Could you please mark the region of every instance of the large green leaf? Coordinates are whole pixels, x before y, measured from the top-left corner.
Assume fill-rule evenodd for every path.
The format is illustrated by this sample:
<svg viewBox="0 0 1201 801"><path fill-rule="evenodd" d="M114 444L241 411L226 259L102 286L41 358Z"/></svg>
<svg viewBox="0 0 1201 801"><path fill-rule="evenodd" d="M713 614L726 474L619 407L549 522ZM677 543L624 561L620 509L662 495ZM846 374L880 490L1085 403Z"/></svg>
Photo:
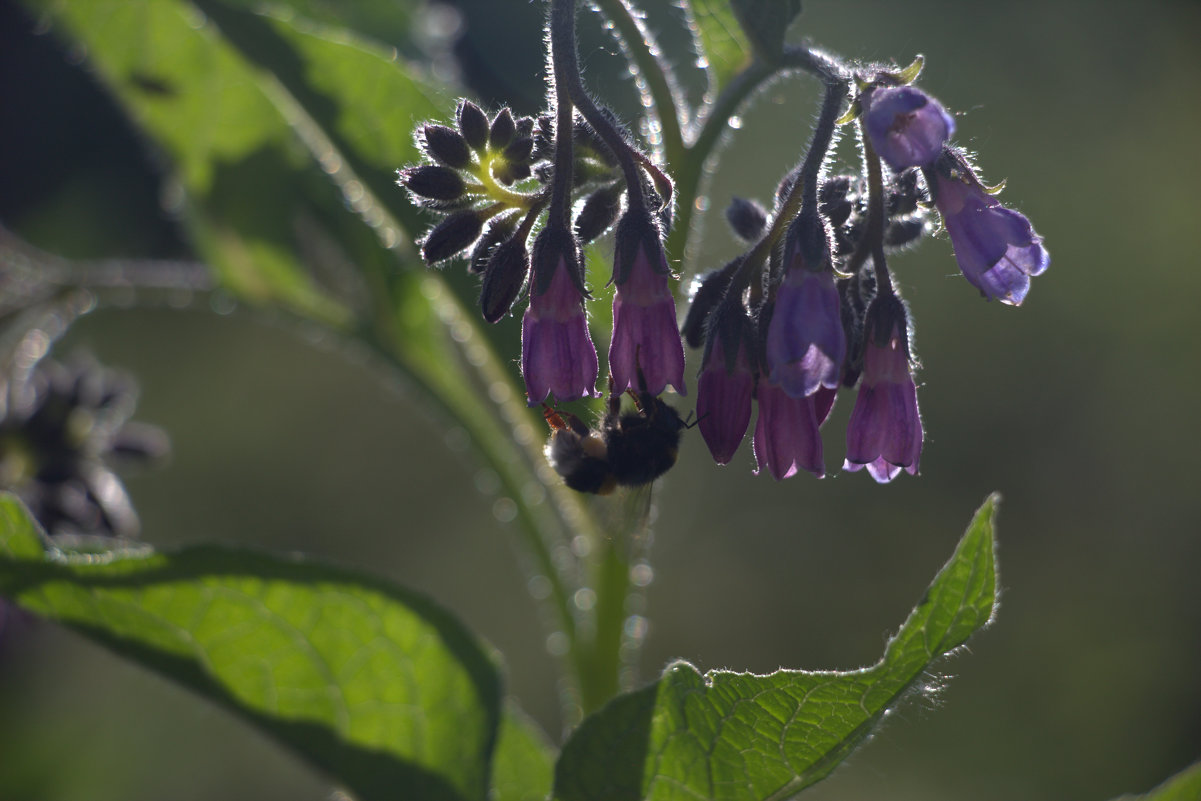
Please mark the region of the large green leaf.
<svg viewBox="0 0 1201 801"><path fill-rule="evenodd" d="M729 0L731 6L754 49L765 61L774 62L783 50L787 30L801 11L801 0Z"/></svg>
<svg viewBox="0 0 1201 801"><path fill-rule="evenodd" d="M325 7L319 0L270 5L271 14L253 14L251 0L184 2L180 0L72 0L26 0L34 9L42 9L59 35L77 40L90 65L162 152L184 200L181 208L204 258L216 267L226 287L245 299L278 304L346 330L417 383L446 415L464 427L514 503L538 568L558 584L558 570L547 549L563 533L556 511L566 509L587 525L587 514L558 482L542 479L534 470L542 460L535 420L526 408L510 364L495 354L479 320L466 312L463 297L474 290L471 279L450 279L422 267L410 243L426 224L393 183L395 168L419 158L411 134L414 120L449 114L453 104L394 53L343 29L324 26L304 17L304 7ZM562 625L570 629L569 591L556 589ZM558 499L556 504L533 504L539 484ZM517 341L513 325L502 327Z"/></svg>
<svg viewBox="0 0 1201 801"><path fill-rule="evenodd" d="M1114 801L1198 801L1201 797L1201 761L1173 776L1156 788L1145 794L1134 796L1124 796Z"/></svg>
<svg viewBox="0 0 1201 801"><path fill-rule="evenodd" d="M551 791L555 750L538 726L510 703L506 708L494 757L492 775L492 791L488 801L546 801Z"/></svg>
<svg viewBox="0 0 1201 801"><path fill-rule="evenodd" d="M724 87L733 75L750 60L751 46L730 6L729 0L689 0L688 4L691 10L711 84L716 88Z"/></svg>
<svg viewBox="0 0 1201 801"><path fill-rule="evenodd" d="M442 105L437 94L390 50L361 41L344 30L320 27L297 16L290 23L217 2L189 3L166 0L86 0L66 4L29 0L47 15L57 32L84 45L89 65L163 153L173 179L167 195L182 213L198 249L232 292L251 301L280 303L307 316L341 326L349 325L348 300L328 274L330 264L368 265L388 254L378 244L402 244L406 233L385 216L374 199L384 193L411 225L416 218L391 182L394 168L417 157L410 133L414 117L433 115ZM354 248L347 226L362 227L348 208L372 224L379 238ZM342 249L330 259L328 241ZM301 3L319 11L321 3Z"/></svg>
<svg viewBox="0 0 1201 801"><path fill-rule="evenodd" d="M146 549L69 552L47 547L24 507L14 497L0 495L0 594L224 705L330 774L363 800L406 798L482 801L487 794L489 766L501 717L499 674L488 653L457 620L425 598L370 577L314 562L218 547L198 547L160 554Z"/></svg>
<svg viewBox="0 0 1201 801"><path fill-rule="evenodd" d="M620 697L588 719L571 736L556 767L555 798L559 801L697 800L754 801L788 798L827 775L868 737L883 718L928 671L932 662L960 645L992 619L996 601L993 521L997 500L994 496L981 507L953 554L873 667L847 672L816 672L781 670L766 676L715 670L703 675L687 663L672 664L655 684Z"/></svg>

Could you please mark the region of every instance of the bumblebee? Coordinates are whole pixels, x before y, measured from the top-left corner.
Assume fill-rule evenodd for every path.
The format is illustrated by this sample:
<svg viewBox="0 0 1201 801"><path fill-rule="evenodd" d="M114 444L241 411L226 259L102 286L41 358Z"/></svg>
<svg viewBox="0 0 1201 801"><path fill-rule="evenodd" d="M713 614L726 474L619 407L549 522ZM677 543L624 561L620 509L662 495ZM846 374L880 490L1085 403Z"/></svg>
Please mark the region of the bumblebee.
<svg viewBox="0 0 1201 801"><path fill-rule="evenodd" d="M610 494L617 486L634 487L648 484L669 470L676 463L682 430L692 427L674 408L644 390L636 394L630 390L636 410L622 414L621 395L610 392L607 412L597 428L591 428L575 415L557 410L544 403L544 416L551 428L551 434L545 447L548 461L569 487L577 491L602 495Z"/></svg>

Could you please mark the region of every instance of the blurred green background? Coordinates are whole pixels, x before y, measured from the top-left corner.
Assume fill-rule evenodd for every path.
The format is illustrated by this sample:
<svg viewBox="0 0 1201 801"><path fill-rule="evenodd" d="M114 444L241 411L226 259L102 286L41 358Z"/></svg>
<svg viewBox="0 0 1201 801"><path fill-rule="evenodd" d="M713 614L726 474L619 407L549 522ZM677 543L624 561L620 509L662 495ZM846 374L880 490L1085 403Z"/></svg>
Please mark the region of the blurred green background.
<svg viewBox="0 0 1201 801"><path fill-rule="evenodd" d="M874 662L988 491L1005 495L999 522L1003 598L998 622L940 670L953 678L936 697L911 700L849 764L807 794L811 800L1102 799L1149 788L1201 756L1201 313L1201 261L1198 257L1201 106L1201 7L1191 2L940 3L809 0L794 32L847 57L928 61L922 84L960 116L958 140L978 154L987 180L1008 179L1005 200L1029 215L1051 249L1052 265L1019 310L980 300L958 273L946 239L930 241L893 262L917 323L922 409L928 433L920 476L879 488L862 474L774 481L753 475L749 446L726 468L713 466L698 436L689 435L659 498L642 675L680 656L704 669L851 668ZM214 315L207 298L174 298L125 310L111 303L78 323L56 352L83 350L139 376L143 390L138 418L168 428L175 450L170 467L127 479L149 541L160 546L214 539L317 554L384 573L441 600L505 654L512 691L552 734L559 732L554 665L515 555L516 536L493 515L492 477L471 461L460 431L450 430L404 388L382 384L358 355L281 316L251 311ZM0 801L329 797L327 782L224 713L60 630L23 623L0 651ZM187 253L176 228L159 206L154 159L76 60L7 0L0 3L0 220L42 248L72 256L179 256ZM457 34L464 77L485 100L538 101L540 3L464 0L420 19L417 41ZM817 104L814 86L803 80L773 86L733 132L710 194L716 211L735 193L767 201L782 170L798 158ZM716 214L709 215L700 267L716 266L737 251ZM827 465L837 467L850 403L844 396L826 430ZM583 60L598 81L611 57L588 50ZM594 34L584 46L616 47Z"/></svg>

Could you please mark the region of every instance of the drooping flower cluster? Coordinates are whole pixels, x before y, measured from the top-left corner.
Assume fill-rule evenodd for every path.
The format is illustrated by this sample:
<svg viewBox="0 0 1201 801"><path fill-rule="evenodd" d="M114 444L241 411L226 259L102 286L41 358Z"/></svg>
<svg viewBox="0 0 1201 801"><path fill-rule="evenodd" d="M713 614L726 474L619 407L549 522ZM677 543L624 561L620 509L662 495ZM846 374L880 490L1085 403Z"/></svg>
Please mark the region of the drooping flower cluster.
<svg viewBox="0 0 1201 801"><path fill-rule="evenodd" d="M165 457L168 446L166 434L156 427L129 421L136 405L137 387L130 378L81 357L66 365L45 359L26 379L8 387L8 397L0 422L0 488L17 493L49 535L80 534L127 537L138 534L138 519L126 491L113 470L113 466L147 464Z"/></svg>
<svg viewBox="0 0 1201 801"><path fill-rule="evenodd" d="M917 71L881 72L857 77L859 91L847 116L859 120L866 162L862 175L825 175L826 152L833 138L835 113L844 101L839 86L830 83L819 123L804 162L781 182L771 214L751 201L736 199L726 214L735 233L752 245L744 255L697 280L684 332L691 346L704 346L697 401L700 431L716 462L729 463L748 430L753 400L759 407L752 440L758 468L781 480L804 469L820 477L825 474L820 427L828 417L838 390L858 387L846 434L845 471L866 470L877 482L888 483L902 471L917 474L923 437L914 378L910 315L893 286L886 255L932 231L930 203L940 213L963 275L987 297L1017 306L1027 296L1031 277L1045 271L1050 257L1025 216L1004 206L982 185L963 152L949 144L956 122L937 101L909 83Z"/></svg>
<svg viewBox="0 0 1201 801"><path fill-rule="evenodd" d="M780 480L802 471L825 475L821 430L840 391L858 390L846 433L845 471L867 470L880 483L918 470L923 436L913 372L912 321L893 284L887 256L935 230L935 208L951 240L961 272L985 297L1018 306L1050 258L1026 217L1002 205L976 174L965 153L950 143L957 122L938 101L913 85L921 60L905 70L859 69L829 61L817 70L827 86L822 111L804 160L780 182L771 211L750 200L735 199L726 218L749 248L730 263L699 278L682 332L691 347L703 348L698 378L697 425L716 462L729 463L745 436L757 404L752 446L758 467ZM552 6L551 36L554 92L549 115L517 119L505 108L491 118L469 101L460 103L456 128L429 123L420 127L417 139L432 163L400 169L400 181L422 205L445 216L422 241L423 255L431 265L469 252L469 270L483 274L480 302L484 318L493 323L508 315L523 292L530 298L522 319L522 369L530 405L596 396L599 362L587 319L588 287L580 248L615 225L613 327L608 356L609 392L658 395L670 387L685 393L684 357L663 241L670 221L671 181L633 143L633 137L584 91L579 79L570 6ZM827 168L837 126L857 119L863 158L861 169L839 174ZM853 87L850 110L839 120Z"/></svg>
<svg viewBox="0 0 1201 801"><path fill-rule="evenodd" d="M522 370L530 405L597 397L598 359L588 326L585 304L589 297L581 248L616 225L612 282L615 287L609 366L612 391L661 394L668 386L685 393L683 345L677 325L671 273L663 246L663 217L651 210L664 208L670 187L662 173L631 166L636 158L651 166L605 113L587 122L574 114L570 105L556 117L516 118L505 108L491 118L472 102L460 101L455 128L428 122L418 127L417 141L432 163L402 168L397 180L421 206L445 217L423 238L422 255L431 266L468 253L469 271L482 274L480 305L484 318L493 324L508 315L524 291L530 299L522 320ZM569 220L573 197L582 199L573 222ZM558 126L567 132L565 140L558 137ZM599 133L593 122L607 127Z"/></svg>

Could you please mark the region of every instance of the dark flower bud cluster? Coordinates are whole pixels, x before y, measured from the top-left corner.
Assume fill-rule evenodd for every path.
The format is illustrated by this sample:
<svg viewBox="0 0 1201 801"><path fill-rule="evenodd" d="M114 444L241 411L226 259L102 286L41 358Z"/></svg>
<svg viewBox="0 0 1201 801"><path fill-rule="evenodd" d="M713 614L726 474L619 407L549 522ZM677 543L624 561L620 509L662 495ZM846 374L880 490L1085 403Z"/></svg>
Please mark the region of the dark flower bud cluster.
<svg viewBox="0 0 1201 801"><path fill-rule="evenodd" d="M918 470L923 434L913 375L912 326L909 311L896 292L886 258L936 229L932 215L937 210L965 277L987 297L1016 305L1026 297L1031 277L1044 271L1050 259L1026 217L1002 205L977 177L964 152L949 144L956 122L935 99L911 85L921 63L903 71L878 70L853 76L857 90L848 113L837 121L850 81L829 80L822 112L803 163L780 181L770 213L751 200L734 199L726 217L736 236L751 246L741 256L697 280L682 331L690 346L703 346L697 402L699 429L717 463L729 463L749 428L753 403L759 407L752 441L758 466L780 480L804 469L820 477L825 471L820 432L839 392L857 390L847 430L845 471L864 469L881 484ZM825 168L836 125L858 120L865 162L860 173L827 174Z"/></svg>
<svg viewBox="0 0 1201 801"><path fill-rule="evenodd" d="M399 169L398 180L418 205L441 217L420 242L424 261L433 266L465 254L470 272L482 275L480 309L486 321L496 322L509 314L524 292L530 299L522 319L522 369L530 405L595 397L599 365L584 306L591 296L585 282L582 247L614 228L613 327L608 360L611 392L660 395L669 385L684 393L684 350L677 324L671 274L663 244L670 213L671 181L636 144L634 138L607 108L599 106L583 89L575 62L573 7L559 3L553 6L551 32L555 82L549 112L536 118L515 116L505 107L491 117L467 99L459 102L454 126L430 122L417 126L416 140L429 162Z"/></svg>
<svg viewBox="0 0 1201 801"><path fill-rule="evenodd" d="M131 379L82 357L64 365L46 359L27 378L8 387L8 401L0 418L0 488L17 493L49 535L79 534L127 537L138 534L138 519L126 491L112 469L116 465L143 465L162 460L169 450L166 434L156 427L129 421L136 405L137 387Z"/></svg>

